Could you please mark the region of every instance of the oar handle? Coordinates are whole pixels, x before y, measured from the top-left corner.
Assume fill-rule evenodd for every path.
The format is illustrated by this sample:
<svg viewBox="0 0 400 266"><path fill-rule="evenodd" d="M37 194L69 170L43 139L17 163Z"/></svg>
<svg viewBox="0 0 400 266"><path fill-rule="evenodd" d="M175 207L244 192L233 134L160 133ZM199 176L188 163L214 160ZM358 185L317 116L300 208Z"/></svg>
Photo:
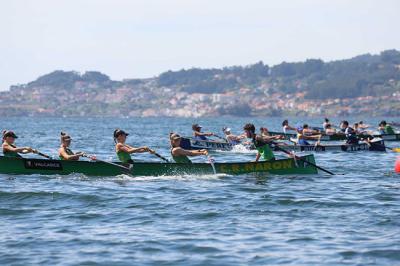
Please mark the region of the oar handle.
<svg viewBox="0 0 400 266"><path fill-rule="evenodd" d="M289 155L291 155L295 157L296 159L307 163L315 167L320 170L332 175L336 175L330 171L323 168L311 162L307 161L300 157L278 146L276 142L272 142L271 140L271 143L273 143L277 149Z"/></svg>

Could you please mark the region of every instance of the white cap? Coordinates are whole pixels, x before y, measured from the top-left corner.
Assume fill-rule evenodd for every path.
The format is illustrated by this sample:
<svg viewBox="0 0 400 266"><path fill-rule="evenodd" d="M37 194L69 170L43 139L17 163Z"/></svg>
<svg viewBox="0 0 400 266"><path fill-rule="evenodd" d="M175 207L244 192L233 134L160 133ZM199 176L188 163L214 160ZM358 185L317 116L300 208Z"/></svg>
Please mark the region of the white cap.
<svg viewBox="0 0 400 266"><path fill-rule="evenodd" d="M229 128L225 128L224 131L225 132L231 132L231 128L227 127Z"/></svg>

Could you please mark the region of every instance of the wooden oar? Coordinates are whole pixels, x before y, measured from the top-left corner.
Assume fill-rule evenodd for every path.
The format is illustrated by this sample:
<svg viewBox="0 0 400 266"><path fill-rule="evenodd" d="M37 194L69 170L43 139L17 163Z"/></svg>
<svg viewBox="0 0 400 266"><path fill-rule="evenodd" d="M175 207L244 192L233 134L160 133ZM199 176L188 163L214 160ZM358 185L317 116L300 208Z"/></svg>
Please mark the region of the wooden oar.
<svg viewBox="0 0 400 266"><path fill-rule="evenodd" d="M33 153L46 158L48 159L52 159L52 157L43 153L42 153L35 149L33 149Z"/></svg>
<svg viewBox="0 0 400 266"><path fill-rule="evenodd" d="M120 168L125 174L130 175L131 175L131 172L132 164L129 168L122 165L111 162L106 161L95 158L95 160L93 156L86 155L88 154L83 154L82 157L88 158L98 162L106 163L107 164Z"/></svg>
<svg viewBox="0 0 400 266"><path fill-rule="evenodd" d="M276 142L271 141L271 143L275 145L275 149L276 148L281 151L289 155L291 155L295 157L295 159L302 161L311 165L315 167L320 170L332 175L336 175L334 173L319 166L313 163L309 162L298 156L286 150L281 148Z"/></svg>
<svg viewBox="0 0 400 266"><path fill-rule="evenodd" d="M170 161L153 150L153 153L152 154L161 159L168 163Z"/></svg>
<svg viewBox="0 0 400 266"><path fill-rule="evenodd" d="M385 146L385 148L390 150L394 152L400 153L400 148L396 148L390 147Z"/></svg>
<svg viewBox="0 0 400 266"><path fill-rule="evenodd" d="M372 142L373 145L380 146L386 149L390 150L394 152L400 153L400 148L398 147L387 147L386 145L376 142ZM371 148L371 142L366 141L366 142Z"/></svg>

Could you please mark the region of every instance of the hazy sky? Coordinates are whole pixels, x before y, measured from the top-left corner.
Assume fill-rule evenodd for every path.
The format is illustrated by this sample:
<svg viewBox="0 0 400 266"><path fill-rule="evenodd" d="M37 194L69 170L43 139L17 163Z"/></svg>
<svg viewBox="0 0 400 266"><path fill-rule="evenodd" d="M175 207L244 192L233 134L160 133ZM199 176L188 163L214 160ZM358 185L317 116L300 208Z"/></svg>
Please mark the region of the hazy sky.
<svg viewBox="0 0 400 266"><path fill-rule="evenodd" d="M1 0L0 5L0 90L8 89L10 85L34 80L39 76L55 70L74 70L78 71L95 70L101 71L115 79L145 77L151 77L170 69L174 70L193 67L215 67L250 64L261 60L270 65L286 61L299 61L308 58L320 58L326 60L349 58L362 53L377 53L386 49L400 49L399 18L400 0L278 0L274 1L262 0L225 0L141 0Z"/></svg>

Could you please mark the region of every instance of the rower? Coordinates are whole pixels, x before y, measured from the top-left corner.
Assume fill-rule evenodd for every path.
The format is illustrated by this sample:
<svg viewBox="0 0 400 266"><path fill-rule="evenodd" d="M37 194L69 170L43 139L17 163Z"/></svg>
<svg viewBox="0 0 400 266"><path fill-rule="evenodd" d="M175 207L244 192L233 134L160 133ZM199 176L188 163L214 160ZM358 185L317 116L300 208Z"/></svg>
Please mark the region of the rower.
<svg viewBox="0 0 400 266"><path fill-rule="evenodd" d="M395 133L392 127L390 125L386 124L388 123L384 120L380 122L378 130L379 130L380 134L395 134Z"/></svg>
<svg viewBox="0 0 400 266"><path fill-rule="evenodd" d="M260 133L262 137L269 137L270 135L268 128L264 127L261 127L260 129Z"/></svg>
<svg viewBox="0 0 400 266"><path fill-rule="evenodd" d="M359 126L359 123L354 123L353 126L353 128L355 132L357 135L362 133Z"/></svg>
<svg viewBox="0 0 400 266"><path fill-rule="evenodd" d="M332 126L331 125L331 124L328 118L325 118L323 124L323 129L326 131L328 125Z"/></svg>
<svg viewBox="0 0 400 266"><path fill-rule="evenodd" d="M173 159L176 163L192 163L188 156L193 156L208 155L208 151L204 149L200 150L186 150L180 147L181 142L181 138L180 135L171 132L170 137L171 151L171 155Z"/></svg>
<svg viewBox="0 0 400 266"><path fill-rule="evenodd" d="M214 136L214 133L208 132L201 132L202 126L201 126L198 124L193 124L192 126L193 134L194 138L198 140L208 140L207 136Z"/></svg>
<svg viewBox="0 0 400 266"><path fill-rule="evenodd" d="M355 130L349 126L349 125L348 121L345 120L341 122L341 129L342 133L344 133L346 137L346 144L352 144L352 145L360 143Z"/></svg>
<svg viewBox="0 0 400 266"><path fill-rule="evenodd" d="M369 125L364 124L363 120L362 122L361 120L358 124L360 129L364 130L370 127Z"/></svg>
<svg viewBox="0 0 400 266"><path fill-rule="evenodd" d="M258 161L261 157L265 160L275 160L275 157L273 152L270 146L272 140L283 139L284 139L284 136L277 135L275 136L266 136L264 137L255 133L255 127L254 125L249 123L244 126L244 130L247 138L253 139L252 140L253 144L257 150L257 155L255 161Z"/></svg>
<svg viewBox="0 0 400 266"><path fill-rule="evenodd" d="M325 134L328 135L332 135L336 134L336 129L332 128L332 125L331 124L327 124L325 127Z"/></svg>
<svg viewBox="0 0 400 266"><path fill-rule="evenodd" d="M16 139L18 138L16 134L12 131L3 130L3 136L2 141L3 139L2 147L4 156L9 157L14 157L19 158L23 157L18 153L26 154L29 153L33 153L36 151L30 147L18 147L14 144Z"/></svg>
<svg viewBox="0 0 400 266"><path fill-rule="evenodd" d="M283 132L286 133L287 133L287 131L291 130L293 131L294 130L295 132L296 128L290 126L288 120L286 119L282 122Z"/></svg>
<svg viewBox="0 0 400 266"><path fill-rule="evenodd" d="M227 142L233 145L237 145L240 144L242 139L246 137L243 135L236 136L231 133L231 129L227 127L225 127L222 129L225 136L225 140L226 138Z"/></svg>
<svg viewBox="0 0 400 266"><path fill-rule="evenodd" d="M308 126L307 124L304 124L303 127L298 127L297 130L297 144L302 145L312 145L306 140L315 140L319 141L321 137L321 134L310 134L309 129L307 132Z"/></svg>
<svg viewBox="0 0 400 266"><path fill-rule="evenodd" d="M69 135L63 132L61 132L61 145L58 151L58 153L60 160L65 160L76 161L80 159L80 157L84 156L85 155L83 152L79 152L75 154L69 147L70 147L72 139Z"/></svg>
<svg viewBox="0 0 400 266"><path fill-rule="evenodd" d="M145 146L137 148L135 148L129 145L125 144L126 140L126 139L129 134L122 130L118 129L116 129L113 134L114 138L114 142L116 143L115 148L116 153L119 160L123 163L133 163L131 156L132 153L141 153L148 152L152 154L156 153L155 152L149 148Z"/></svg>

